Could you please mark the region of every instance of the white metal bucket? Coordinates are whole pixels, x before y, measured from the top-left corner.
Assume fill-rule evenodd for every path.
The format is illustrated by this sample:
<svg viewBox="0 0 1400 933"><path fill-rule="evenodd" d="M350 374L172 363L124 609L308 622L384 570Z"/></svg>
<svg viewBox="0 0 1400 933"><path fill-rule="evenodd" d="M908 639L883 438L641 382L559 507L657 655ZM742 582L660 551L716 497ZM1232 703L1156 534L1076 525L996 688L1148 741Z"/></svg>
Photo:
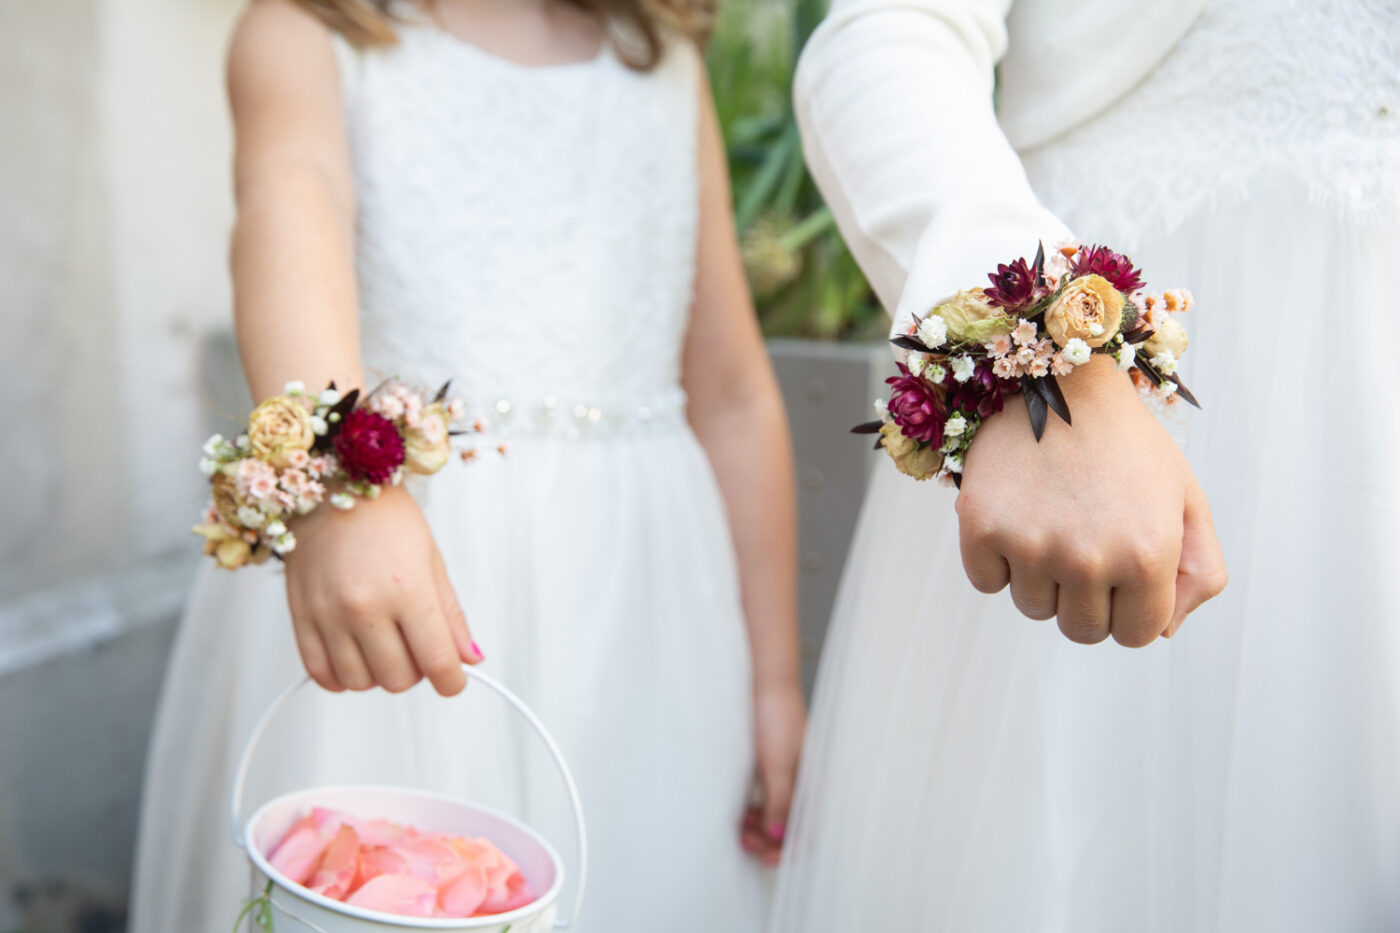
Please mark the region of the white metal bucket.
<svg viewBox="0 0 1400 933"><path fill-rule="evenodd" d="M254 892L267 891L267 905L274 933L378 933L408 930L469 931L473 933L537 933L571 926L582 903L587 867L587 850L584 817L575 783L559 748L535 714L515 694L489 676L464 665L469 678L487 687L507 701L538 734L554 761L567 792L574 817L576 839L577 887L570 919L557 920L558 901L565 875L561 860L551 845L533 829L503 814L453 797L418 790L370 785L317 787L279 796L264 804L244 824L242 817L244 789L253 754L266 728L287 701L310 682L309 677L289 686L269 705L253 729L239 761L230 802L230 821L234 840L251 861ZM314 807L325 807L349 813L361 819L383 818L422 829L489 839L516 862L538 898L511 912L475 918L416 918L370 911L327 898L292 882L269 864L266 855L296 821Z"/></svg>

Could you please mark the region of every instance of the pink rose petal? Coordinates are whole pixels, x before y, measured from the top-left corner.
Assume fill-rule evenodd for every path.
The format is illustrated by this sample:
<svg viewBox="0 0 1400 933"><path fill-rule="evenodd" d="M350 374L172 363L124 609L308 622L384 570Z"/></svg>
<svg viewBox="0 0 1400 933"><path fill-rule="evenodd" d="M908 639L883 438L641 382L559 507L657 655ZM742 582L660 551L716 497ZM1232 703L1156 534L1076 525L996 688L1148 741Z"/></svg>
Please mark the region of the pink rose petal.
<svg viewBox="0 0 1400 933"><path fill-rule="evenodd" d="M470 865L453 881L443 887L439 899L443 914L448 917L469 918L480 909L488 894L488 885L484 868L479 865Z"/></svg>
<svg viewBox="0 0 1400 933"><path fill-rule="evenodd" d="M337 900L343 899L349 892L355 879L358 862L359 842L357 834L349 825L342 825L326 850L320 865L307 886L315 892Z"/></svg>
<svg viewBox="0 0 1400 933"><path fill-rule="evenodd" d="M413 875L405 874L382 874L370 880L346 900L347 904L365 909L404 916L425 917L434 917L437 900L437 891L432 885Z"/></svg>
<svg viewBox="0 0 1400 933"><path fill-rule="evenodd" d="M269 859L271 866L296 883L304 885L312 877L335 831L327 832L325 826L318 827L314 815L298 821L273 851Z"/></svg>

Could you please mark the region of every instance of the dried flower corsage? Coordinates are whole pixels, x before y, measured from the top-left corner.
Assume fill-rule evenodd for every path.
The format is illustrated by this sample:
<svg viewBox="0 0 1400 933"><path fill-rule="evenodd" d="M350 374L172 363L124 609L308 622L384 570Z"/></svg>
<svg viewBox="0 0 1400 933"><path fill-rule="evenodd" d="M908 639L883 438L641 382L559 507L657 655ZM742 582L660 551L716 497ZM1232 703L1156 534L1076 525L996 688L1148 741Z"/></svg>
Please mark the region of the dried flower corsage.
<svg viewBox="0 0 1400 933"><path fill-rule="evenodd" d="M1177 363L1189 344L1185 330L1170 315L1188 310L1193 303L1189 291L1175 290L1147 295L1140 272L1128 258L1105 247L1067 242L1046 253L1042 244L1032 265L1020 258L989 273L990 287L960 291L890 341L910 354L890 379L891 395L875 402L880 419L854 427L853 433L879 433L876 447L885 449L900 470L920 480L935 477L959 486L966 452L982 421L1002 409L1004 397L1023 391L1036 440L1042 437L1049 410L1070 424L1070 411L1057 379L1089 361L1094 353L1110 355L1141 390L1168 404L1180 398L1200 407L1177 375Z"/></svg>
<svg viewBox="0 0 1400 933"><path fill-rule="evenodd" d="M356 497L376 498L384 484L400 484L405 472L427 475L442 469L451 455L451 437L468 432L454 426L465 408L460 400L447 398L447 383L427 402L419 391L396 381L387 381L362 398L358 388L342 395L332 383L318 394L309 393L300 381L286 384L283 394L266 400L251 412L246 432L229 441L217 433L206 441L199 467L211 484L211 500L194 532L204 538L204 552L226 570L264 562L271 556L280 558L294 549L297 541L286 523L293 517L308 514L325 502L338 509L353 508Z"/></svg>

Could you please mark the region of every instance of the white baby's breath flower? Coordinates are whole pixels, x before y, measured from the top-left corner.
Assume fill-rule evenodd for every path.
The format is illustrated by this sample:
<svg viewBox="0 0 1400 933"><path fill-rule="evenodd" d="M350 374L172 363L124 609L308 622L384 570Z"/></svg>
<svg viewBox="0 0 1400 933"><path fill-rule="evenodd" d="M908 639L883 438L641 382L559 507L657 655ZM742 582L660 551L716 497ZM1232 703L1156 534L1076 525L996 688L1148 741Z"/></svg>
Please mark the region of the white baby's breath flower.
<svg viewBox="0 0 1400 933"><path fill-rule="evenodd" d="M1063 349L1062 356L1068 362L1077 366L1089 362L1091 351L1089 345L1082 339L1076 337L1068 340Z"/></svg>
<svg viewBox="0 0 1400 933"><path fill-rule="evenodd" d="M950 473L962 473L964 464L963 457L961 454L951 454L944 458L943 468Z"/></svg>
<svg viewBox="0 0 1400 933"><path fill-rule="evenodd" d="M236 438L235 445L238 451L246 451L250 448L251 444L250 440L247 434L241 434Z"/></svg>
<svg viewBox="0 0 1400 933"><path fill-rule="evenodd" d="M1122 371L1126 371L1132 368L1135 362L1136 356L1136 346L1130 344L1124 343L1115 351L1114 356L1117 368Z"/></svg>
<svg viewBox="0 0 1400 933"><path fill-rule="evenodd" d="M1169 350L1164 350L1151 357L1150 361L1152 365L1165 375L1172 375L1177 371L1178 365L1178 361L1175 355Z"/></svg>
<svg viewBox="0 0 1400 933"><path fill-rule="evenodd" d="M911 351L906 361L906 366L914 376L921 376L927 365L927 360L924 354L916 351Z"/></svg>
<svg viewBox="0 0 1400 933"><path fill-rule="evenodd" d="M258 508L246 505L240 507L237 511L237 516L240 522L244 527L254 529L261 527L267 519Z"/></svg>
<svg viewBox="0 0 1400 933"><path fill-rule="evenodd" d="M890 418L887 401L883 398L877 398L874 402L875 411L882 422L888 422Z"/></svg>
<svg viewBox="0 0 1400 933"><path fill-rule="evenodd" d="M318 436L322 436L326 434L328 430L328 425L326 419L317 415L313 415L310 419L310 423L314 434Z"/></svg>
<svg viewBox="0 0 1400 933"><path fill-rule="evenodd" d="M338 390L331 388L327 388L320 392L317 399L319 404L329 406L334 406L340 401L342 396Z"/></svg>
<svg viewBox="0 0 1400 933"><path fill-rule="evenodd" d="M268 523L264 529L265 535L269 538L276 538L289 533L284 523L279 520L276 520Z"/></svg>
<svg viewBox="0 0 1400 933"><path fill-rule="evenodd" d="M1105 329L1103 325L1097 322L1091 322L1088 326L1088 331L1091 337L1096 337L1100 336L1104 333Z"/></svg>
<svg viewBox="0 0 1400 933"><path fill-rule="evenodd" d="M293 551L296 546L296 538L291 532L285 532L272 539L272 549L279 555L284 555Z"/></svg>
<svg viewBox="0 0 1400 933"><path fill-rule="evenodd" d="M936 363L929 366L925 372L924 377L935 384L941 384L946 379L947 373L947 369L941 364Z"/></svg>
<svg viewBox="0 0 1400 933"><path fill-rule="evenodd" d="M961 383L968 381L973 375L975 371L975 363L971 356L962 355L954 358L952 361L952 371L955 380Z"/></svg>
<svg viewBox="0 0 1400 933"><path fill-rule="evenodd" d="M960 414L956 414L945 421L944 432L945 436L955 438L961 436L965 431L967 427L966 419Z"/></svg>
<svg viewBox="0 0 1400 933"><path fill-rule="evenodd" d="M201 458L199 462L199 468L201 473L206 477L211 477L218 471L219 463L210 457L206 456Z"/></svg>
<svg viewBox="0 0 1400 933"><path fill-rule="evenodd" d="M946 323L943 317L937 314L930 314L918 326L917 335L920 341L931 349L936 349L943 346L947 341L948 332Z"/></svg>
<svg viewBox="0 0 1400 933"><path fill-rule="evenodd" d="M221 434L215 433L206 440L202 448L202 451L206 457L212 458L218 456L222 447L225 445L225 439Z"/></svg>
<svg viewBox="0 0 1400 933"><path fill-rule="evenodd" d="M1156 397L1164 401L1171 397L1177 390L1177 384L1169 380L1164 382L1155 388L1155 393Z"/></svg>
<svg viewBox="0 0 1400 933"><path fill-rule="evenodd" d="M365 490L365 496L371 499L377 499L381 493L381 486L376 484L367 484Z"/></svg>
<svg viewBox="0 0 1400 933"><path fill-rule="evenodd" d="M352 495L345 493L334 493L329 498L330 505L339 510L348 510L354 507L355 503L355 499Z"/></svg>
<svg viewBox="0 0 1400 933"><path fill-rule="evenodd" d="M305 385L303 381L299 380L293 380L288 382L284 386L284 394L294 396L298 396L305 393Z"/></svg>

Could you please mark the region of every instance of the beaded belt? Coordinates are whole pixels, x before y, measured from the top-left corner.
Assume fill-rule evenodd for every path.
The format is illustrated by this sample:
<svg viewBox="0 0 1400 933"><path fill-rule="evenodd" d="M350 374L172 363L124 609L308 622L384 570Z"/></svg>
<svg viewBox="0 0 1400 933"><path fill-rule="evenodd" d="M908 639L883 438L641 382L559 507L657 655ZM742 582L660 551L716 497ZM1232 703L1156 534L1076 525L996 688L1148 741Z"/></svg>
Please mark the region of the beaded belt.
<svg viewBox="0 0 1400 933"><path fill-rule="evenodd" d="M553 437L572 440L633 435L685 424L686 395L682 389L677 388L657 394L610 400L567 398L563 396L547 395L534 399L500 397L493 400L467 400L464 421L476 424L483 435L489 438L527 437Z"/></svg>

